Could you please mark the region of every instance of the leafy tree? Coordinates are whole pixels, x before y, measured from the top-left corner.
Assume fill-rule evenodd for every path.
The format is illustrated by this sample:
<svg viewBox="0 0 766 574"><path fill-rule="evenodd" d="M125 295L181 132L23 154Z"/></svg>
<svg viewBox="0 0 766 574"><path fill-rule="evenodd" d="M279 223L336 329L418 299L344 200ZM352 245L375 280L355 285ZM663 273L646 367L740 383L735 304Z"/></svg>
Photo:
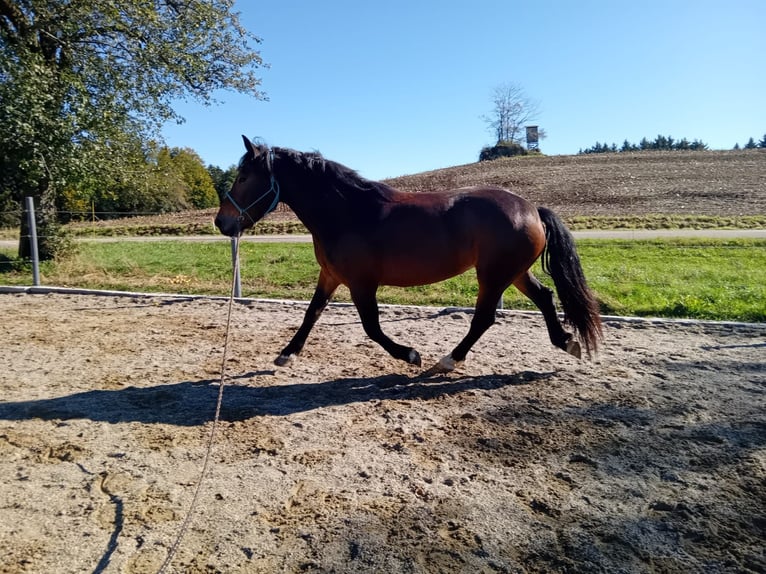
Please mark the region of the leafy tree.
<svg viewBox="0 0 766 574"><path fill-rule="evenodd" d="M174 148L169 149L165 148L161 153L168 153L170 160L170 169L184 186L184 197L189 207L196 209L202 209L215 206L218 202L218 197L214 184L199 155L189 148L180 149Z"/></svg>
<svg viewBox="0 0 766 574"><path fill-rule="evenodd" d="M62 221L87 217L91 210L97 212L99 218L118 217L125 214L167 212L192 208L201 209L217 205L218 198L211 178L198 155L192 149L170 148L151 143L137 151L133 158L125 158L126 163L113 181L98 181L93 187L82 184L76 187L63 189L57 204Z"/></svg>
<svg viewBox="0 0 766 574"><path fill-rule="evenodd" d="M162 196L164 190L156 188L153 176L154 164L153 158L156 154L154 143L146 144L137 138L130 141L126 140L120 148L120 165L107 164L104 172L92 174L67 183L60 192L56 194L56 207L58 211L58 219L63 222L83 218L85 213L94 210L99 213L99 217L113 217L125 213L147 210L151 210L157 198Z"/></svg>
<svg viewBox="0 0 766 574"><path fill-rule="evenodd" d="M32 195L38 204L41 257L55 256L58 195L69 189L80 187L93 188L98 181L125 180L135 156L136 141L148 141L167 120L182 120L171 106L174 99L189 97L207 103L214 102L212 95L216 89L230 89L262 98L256 73L263 61L253 47L260 40L245 30L233 8L234 0L5 0L0 0L0 203L20 204L23 196ZM28 243L21 241L20 256L28 255ZM22 237L26 234L22 216Z"/></svg>

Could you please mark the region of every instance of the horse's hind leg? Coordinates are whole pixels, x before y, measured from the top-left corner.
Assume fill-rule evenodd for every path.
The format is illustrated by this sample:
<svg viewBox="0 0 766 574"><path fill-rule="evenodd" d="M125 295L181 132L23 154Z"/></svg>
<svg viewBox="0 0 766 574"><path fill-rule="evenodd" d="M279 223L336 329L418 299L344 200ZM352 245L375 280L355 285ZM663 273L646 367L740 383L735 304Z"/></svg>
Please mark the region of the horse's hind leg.
<svg viewBox="0 0 766 574"><path fill-rule="evenodd" d="M335 279L331 277L323 270L321 270L316 288L313 297L305 314L303 322L300 327L287 346L282 350L280 354L274 362L279 366L284 366L291 362L294 357L301 351L311 330L323 311L339 284Z"/></svg>
<svg viewBox="0 0 766 574"><path fill-rule="evenodd" d="M379 344L393 357L417 366L421 366L421 359L419 353L411 347L407 347L396 343L383 333L379 321L379 313L375 288L350 286L351 297L356 307L366 333L371 339Z"/></svg>
<svg viewBox="0 0 766 574"><path fill-rule="evenodd" d="M488 286L480 280L477 301L473 318L468 333L453 350L450 354L442 358L439 362L424 373L425 377L437 374L450 372L465 360L468 352L484 333L494 324L497 302L508 285L494 286Z"/></svg>
<svg viewBox="0 0 766 574"><path fill-rule="evenodd" d="M557 316L552 290L542 285L539 280L528 270L514 281L514 285L525 295L535 303L542 313L545 321L551 342L556 346L580 359L581 353L580 344L571 333L565 331Z"/></svg>

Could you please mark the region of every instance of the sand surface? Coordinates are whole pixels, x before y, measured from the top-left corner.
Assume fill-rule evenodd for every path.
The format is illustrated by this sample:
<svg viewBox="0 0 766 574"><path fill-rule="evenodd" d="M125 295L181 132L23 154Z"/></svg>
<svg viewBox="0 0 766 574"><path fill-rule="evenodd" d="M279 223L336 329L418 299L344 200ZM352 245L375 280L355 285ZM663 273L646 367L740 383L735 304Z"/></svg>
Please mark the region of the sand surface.
<svg viewBox="0 0 766 574"><path fill-rule="evenodd" d="M766 572L766 326L606 321L604 346L594 361L579 361L550 346L540 316L504 311L458 373L424 380L416 369L394 360L365 337L353 307L333 306L323 315L299 360L287 369L271 363L302 320L303 305L255 302L234 305L222 415L207 479L170 571L198 573L357 572ZM226 320L226 302L201 299L9 294L0 297L0 572L155 572L161 566L188 510L206 451L217 396ZM416 346L429 366L452 348L468 329L469 312L390 307L382 310L382 327L392 338Z"/></svg>

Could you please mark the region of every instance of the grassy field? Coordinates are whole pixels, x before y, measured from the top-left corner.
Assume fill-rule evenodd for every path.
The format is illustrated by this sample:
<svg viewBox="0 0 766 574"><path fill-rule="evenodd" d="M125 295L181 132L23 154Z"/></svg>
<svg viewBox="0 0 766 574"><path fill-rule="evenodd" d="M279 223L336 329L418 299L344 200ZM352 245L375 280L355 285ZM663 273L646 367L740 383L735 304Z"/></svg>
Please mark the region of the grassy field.
<svg viewBox="0 0 766 574"><path fill-rule="evenodd" d="M664 239L648 241L580 240L578 247L586 275L601 302L603 314L611 314L766 322L766 240L690 240ZM169 241L165 242L82 243L75 254L62 261L43 263L41 270L43 284L108 289L182 293L228 294L231 280L230 246L227 242L198 243ZM241 251L243 296L307 300L312 294L318 271L311 244L267 244L243 243ZM405 289L382 287L379 293L380 301L385 303L473 307L477 289L473 271L461 276L432 286ZM0 250L0 284L31 284L30 271L11 261L13 252ZM505 308L532 309L532 305L512 287L505 293ZM334 300L349 300L348 292L342 287ZM550 279L536 265L535 274L550 285Z"/></svg>
<svg viewBox="0 0 766 574"><path fill-rule="evenodd" d="M404 191L418 192L482 184L498 185L514 190L534 203L555 209L571 229L766 228L766 149L719 152L651 152L515 158L470 164L390 179L387 183ZM766 321L766 242L755 240L726 241L666 240L632 241L581 240L578 244L587 277L601 300L604 313L630 315ZM71 257L41 266L43 284L161 292L227 294L230 288L230 255L228 242L193 243L170 241L158 243L82 243ZM318 271L310 245L244 243L241 252L244 296L307 299L311 296ZM65 227L71 236L218 234L211 224L217 209L69 224ZM380 298L382 302L450 306L473 306L477 287L472 271L465 275L433 286L408 289L381 288ZM306 231L292 213L284 205L256 226L257 233L297 233ZM14 260L16 248L0 249L0 284L31 284L31 272ZM505 307L532 308L512 287L505 295ZM0 230L0 238L17 239L19 230ZM348 293L341 288L336 299L348 301ZM536 274L546 280L538 267Z"/></svg>

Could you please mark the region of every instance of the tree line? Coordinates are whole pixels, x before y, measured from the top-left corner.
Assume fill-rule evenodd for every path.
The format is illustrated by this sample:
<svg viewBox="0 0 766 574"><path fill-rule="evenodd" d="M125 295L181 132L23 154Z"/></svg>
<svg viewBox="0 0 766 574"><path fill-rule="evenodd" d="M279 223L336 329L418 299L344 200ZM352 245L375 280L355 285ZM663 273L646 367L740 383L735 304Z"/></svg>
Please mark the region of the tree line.
<svg viewBox="0 0 766 574"><path fill-rule="evenodd" d="M766 148L766 134L765 134L757 144L753 137L750 137L746 143L743 148L740 148L739 143L735 144L734 148L732 148L736 150L741 149L749 149Z"/></svg>
<svg viewBox="0 0 766 574"><path fill-rule="evenodd" d="M686 138L677 140L670 136L658 135L653 141L645 137L637 144L629 142L626 138L620 147L615 143L610 144L597 142L592 146L586 149L580 149L577 154L586 154L609 153L644 151L650 150L663 151L704 151L709 149L708 145L702 141L697 139L690 141ZM758 143L751 137L743 148L747 149L766 148L766 133ZM733 149L741 149L737 143Z"/></svg>
<svg viewBox="0 0 766 574"><path fill-rule="evenodd" d="M193 149L161 146L151 143L140 157L134 158L133 163L109 179L95 179L91 182L81 182L64 188L57 198L57 210L59 221L63 223L73 220L90 218L93 212L100 219L116 218L130 214L171 212L187 209L203 209L216 206L227 181L231 181L233 167L226 171L211 165L206 168L198 154Z"/></svg>

